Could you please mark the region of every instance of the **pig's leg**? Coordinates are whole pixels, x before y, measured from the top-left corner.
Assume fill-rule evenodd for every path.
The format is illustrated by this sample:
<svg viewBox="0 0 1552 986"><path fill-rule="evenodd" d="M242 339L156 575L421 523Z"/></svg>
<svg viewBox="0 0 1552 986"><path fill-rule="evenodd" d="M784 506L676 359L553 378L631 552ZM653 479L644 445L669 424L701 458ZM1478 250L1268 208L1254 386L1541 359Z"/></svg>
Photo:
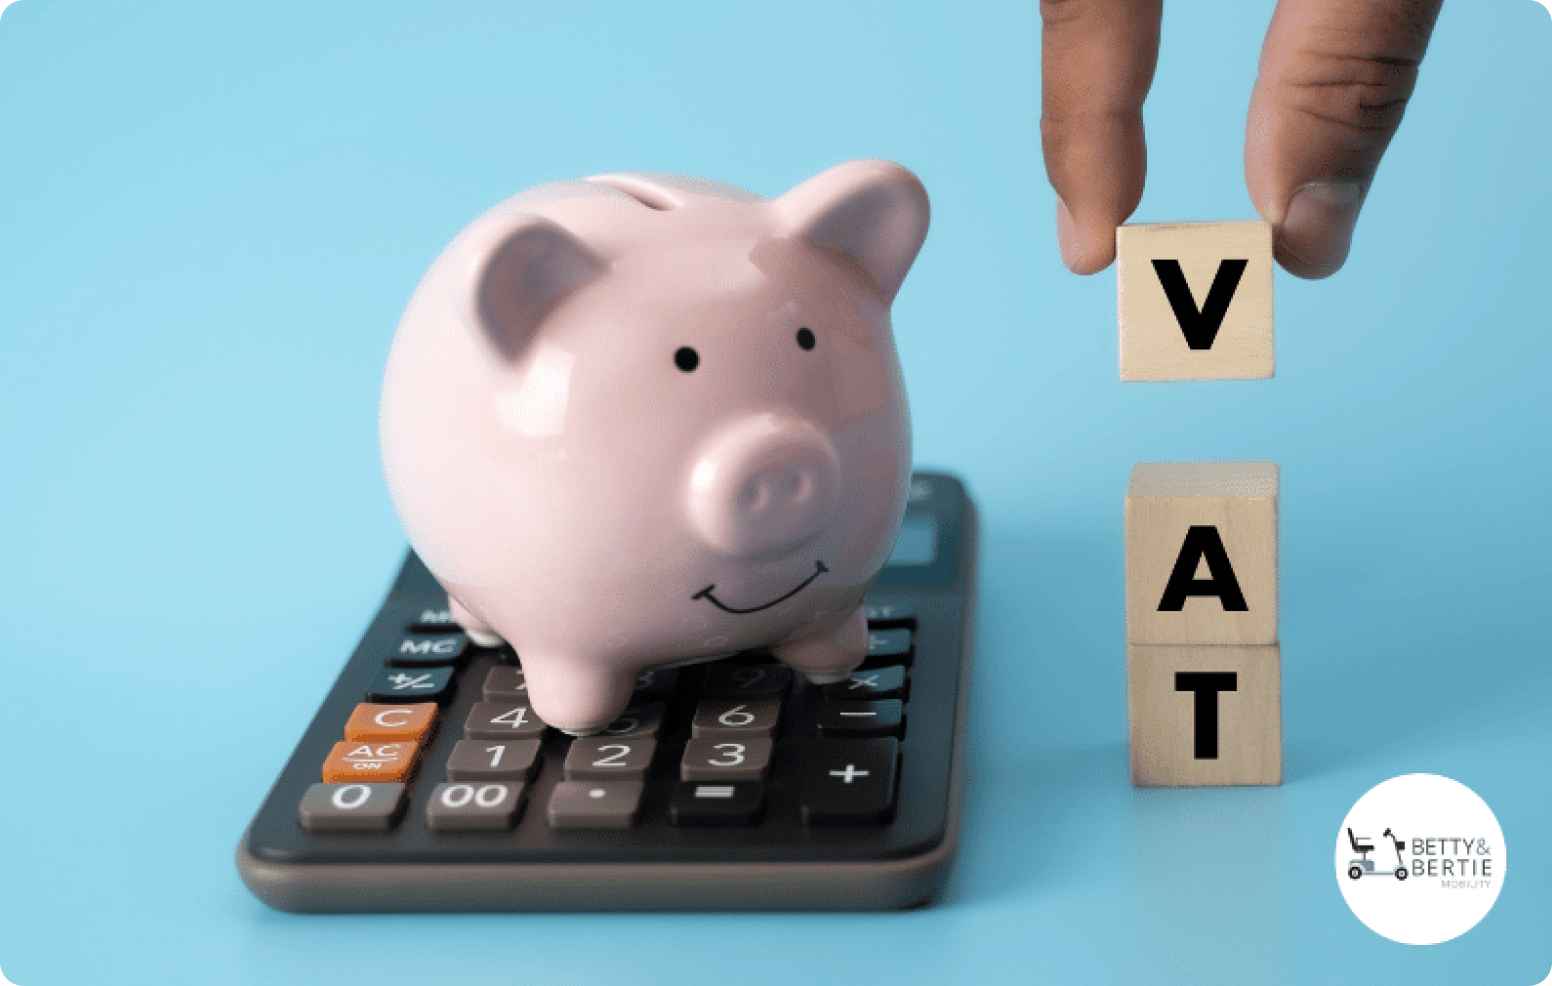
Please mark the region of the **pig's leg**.
<svg viewBox="0 0 1552 986"><path fill-rule="evenodd" d="M472 613L455 598L449 595L449 607L454 620L477 645L486 648L500 647L503 642L502 638L480 619Z"/></svg>
<svg viewBox="0 0 1552 986"><path fill-rule="evenodd" d="M529 700L534 711L545 723L573 736L591 735L602 731L618 718L628 705L635 685L636 673L590 664L571 655L537 655L528 650L521 658Z"/></svg>
<svg viewBox="0 0 1552 986"><path fill-rule="evenodd" d="M867 656L869 636L865 614L862 606L858 605L855 611L834 630L781 644L773 648L774 655L784 663L803 672L810 682L817 685L829 684L845 680Z"/></svg>

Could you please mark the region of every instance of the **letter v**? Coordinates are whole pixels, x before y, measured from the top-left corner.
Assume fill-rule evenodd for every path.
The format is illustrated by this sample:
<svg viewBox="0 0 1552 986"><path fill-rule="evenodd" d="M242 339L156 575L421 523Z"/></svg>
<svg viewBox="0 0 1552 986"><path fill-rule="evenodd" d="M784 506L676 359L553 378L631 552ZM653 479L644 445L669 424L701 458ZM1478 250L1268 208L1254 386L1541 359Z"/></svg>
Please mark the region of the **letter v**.
<svg viewBox="0 0 1552 986"><path fill-rule="evenodd" d="M1244 259L1225 259L1221 261L1205 301L1199 311L1178 261L1173 259L1153 259L1152 263L1190 349L1206 350L1211 348L1248 262Z"/></svg>

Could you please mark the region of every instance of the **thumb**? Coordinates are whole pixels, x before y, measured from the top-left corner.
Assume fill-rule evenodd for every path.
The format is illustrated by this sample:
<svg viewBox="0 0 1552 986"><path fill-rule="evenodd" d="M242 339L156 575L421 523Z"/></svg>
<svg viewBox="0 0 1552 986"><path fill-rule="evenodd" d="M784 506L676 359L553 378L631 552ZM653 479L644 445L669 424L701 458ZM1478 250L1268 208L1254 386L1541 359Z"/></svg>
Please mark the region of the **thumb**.
<svg viewBox="0 0 1552 986"><path fill-rule="evenodd" d="M1262 52L1247 128L1246 171L1251 198L1260 214L1274 226L1274 252L1280 264L1296 275L1313 278L1327 277L1341 267L1347 256L1358 215L1383 155L1402 118L1442 0L1279 0Z"/></svg>

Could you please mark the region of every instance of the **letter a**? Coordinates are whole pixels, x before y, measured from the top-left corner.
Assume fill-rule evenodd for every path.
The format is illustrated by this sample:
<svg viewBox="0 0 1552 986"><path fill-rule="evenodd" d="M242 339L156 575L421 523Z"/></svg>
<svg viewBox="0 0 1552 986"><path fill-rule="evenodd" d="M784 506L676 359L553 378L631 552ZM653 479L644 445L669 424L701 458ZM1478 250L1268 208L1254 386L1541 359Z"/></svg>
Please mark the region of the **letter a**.
<svg viewBox="0 0 1552 986"><path fill-rule="evenodd" d="M1213 526L1190 526L1158 607L1159 612L1177 612L1182 610L1188 596L1217 596L1225 612L1246 612L1248 607L1217 529ZM1204 559L1211 577L1207 579L1195 579L1195 571Z"/></svg>

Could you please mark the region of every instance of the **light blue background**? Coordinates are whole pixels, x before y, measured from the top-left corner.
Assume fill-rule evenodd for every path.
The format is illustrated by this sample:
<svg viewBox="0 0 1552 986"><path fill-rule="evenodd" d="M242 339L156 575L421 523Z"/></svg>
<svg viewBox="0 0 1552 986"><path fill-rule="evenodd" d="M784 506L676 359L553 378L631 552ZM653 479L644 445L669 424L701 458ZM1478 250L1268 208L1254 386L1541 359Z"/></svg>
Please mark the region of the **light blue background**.
<svg viewBox="0 0 1552 986"><path fill-rule="evenodd" d="M1547 621L1552 335L1547 300L1552 17L1530 0L1447 3L1411 109L1374 186L1348 267L1326 283L1277 276L1278 378L1269 382L1124 386L1117 380L1114 272L1077 279L1059 265L1040 150L1037 4L724 4L99 3L23 0L0 19L0 585L7 645L0 677L0 966L15 983L476 983L825 982L1538 983L1552 964ZM871 155L906 162L933 194L934 230L896 306L897 337L913 402L917 463L960 473L984 511L980 630L962 859L940 906L903 915L294 916L271 912L247 894L232 865L237 839L380 600L404 547L376 462L376 395L393 327L419 276L452 234L490 204L541 181L627 169L699 173L773 195L830 164ZM1126 773L1121 504L1128 471L1138 460L1272 458L1283 465L1282 563L1286 784L1267 790L1132 790ZM1514 857L1497 906L1473 932L1441 946L1403 947L1370 933L1343 905L1331 866L1339 823L1361 793L1389 776L1421 770L1463 781L1494 807ZM1149 117L1151 171L1138 221L1251 217L1241 162L1245 110L1270 2L1170 3Z"/></svg>

